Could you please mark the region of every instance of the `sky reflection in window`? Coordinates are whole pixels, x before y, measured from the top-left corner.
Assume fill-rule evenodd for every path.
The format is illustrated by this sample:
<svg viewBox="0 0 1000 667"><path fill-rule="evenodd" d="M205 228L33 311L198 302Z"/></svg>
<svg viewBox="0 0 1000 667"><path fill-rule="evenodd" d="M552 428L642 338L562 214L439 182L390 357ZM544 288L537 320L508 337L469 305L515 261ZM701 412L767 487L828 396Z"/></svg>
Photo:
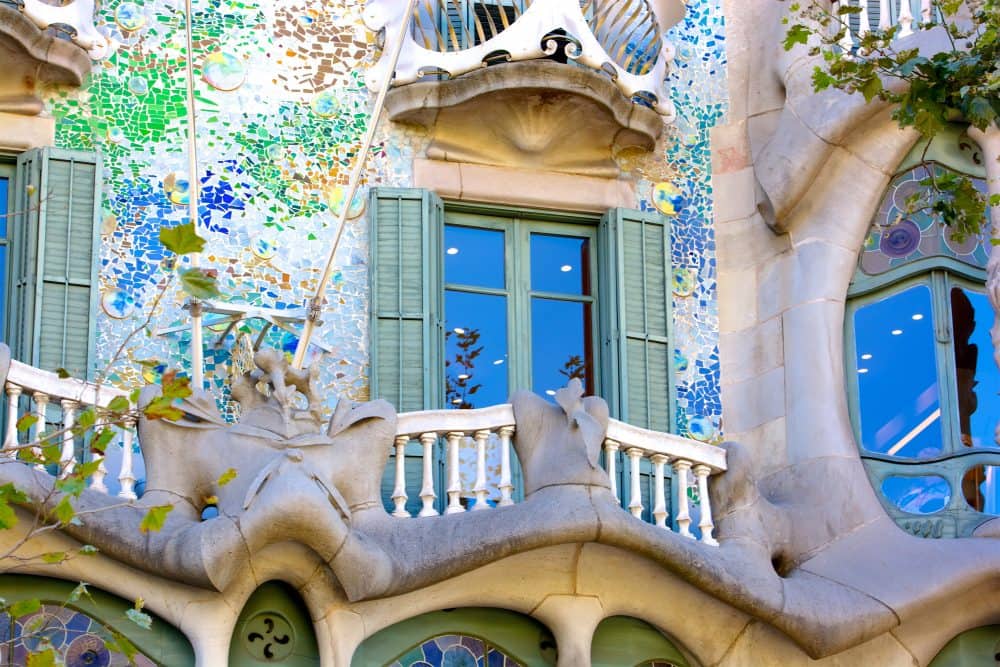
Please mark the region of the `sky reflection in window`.
<svg viewBox="0 0 1000 667"><path fill-rule="evenodd" d="M975 510L993 515L1000 515L1000 466L984 465L978 465L967 470L963 478L963 492L968 503Z"/></svg>
<svg viewBox="0 0 1000 667"><path fill-rule="evenodd" d="M532 324L532 371L533 391L551 399L557 390L563 387L573 378L581 378L587 395L594 393L593 386L592 352L590 343L591 319L591 305L586 303L537 298L533 298L531 310Z"/></svg>
<svg viewBox="0 0 1000 667"><path fill-rule="evenodd" d="M481 287L501 289L505 288L505 271L504 232L471 227L449 225L445 226L445 282Z"/></svg>
<svg viewBox="0 0 1000 667"><path fill-rule="evenodd" d="M447 290L445 294L446 329L445 340L446 403L449 408L468 409L506 403L508 396L507 369L507 297Z"/></svg>
<svg viewBox="0 0 1000 667"><path fill-rule="evenodd" d="M586 238L537 234L531 234L531 287L533 291L539 291L579 295L590 295L589 254L589 242Z"/></svg>
<svg viewBox="0 0 1000 667"><path fill-rule="evenodd" d="M859 308L854 315L856 354L855 363L859 395L862 446L869 451L909 458L933 456L942 452L941 416L937 375L930 289L924 285L917 285Z"/></svg>
<svg viewBox="0 0 1000 667"><path fill-rule="evenodd" d="M959 413L959 426L962 444L971 447L997 447L994 433L1000 414L1000 371L992 360L990 330L995 316L986 295L956 287L951 290L951 298L953 329L953 346L956 371Z"/></svg>
<svg viewBox="0 0 1000 667"><path fill-rule="evenodd" d="M949 484L944 478L934 475L915 477L893 475L885 478L882 484L882 493L902 511L914 514L931 514L942 510L949 502L951 493Z"/></svg>

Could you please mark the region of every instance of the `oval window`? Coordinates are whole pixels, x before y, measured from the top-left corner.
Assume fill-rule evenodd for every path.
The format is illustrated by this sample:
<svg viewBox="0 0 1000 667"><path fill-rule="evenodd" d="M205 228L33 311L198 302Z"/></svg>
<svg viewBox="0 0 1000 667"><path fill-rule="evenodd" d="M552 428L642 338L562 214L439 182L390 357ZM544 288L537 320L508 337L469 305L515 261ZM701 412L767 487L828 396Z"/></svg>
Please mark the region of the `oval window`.
<svg viewBox="0 0 1000 667"><path fill-rule="evenodd" d="M946 507L951 497L950 485L942 476L930 475L917 477L893 475L885 478L882 483L882 492L886 498L904 512L924 515L936 513Z"/></svg>

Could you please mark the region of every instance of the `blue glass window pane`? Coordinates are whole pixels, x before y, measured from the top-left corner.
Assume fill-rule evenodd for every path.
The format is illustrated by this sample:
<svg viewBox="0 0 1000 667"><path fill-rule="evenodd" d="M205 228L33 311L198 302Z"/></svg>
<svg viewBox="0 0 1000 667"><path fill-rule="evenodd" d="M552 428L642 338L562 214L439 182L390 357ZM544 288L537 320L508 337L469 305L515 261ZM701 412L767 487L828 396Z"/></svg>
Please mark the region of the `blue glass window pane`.
<svg viewBox="0 0 1000 667"><path fill-rule="evenodd" d="M10 211L9 200L10 179L6 177L0 177L0 238L6 238L7 230L7 215Z"/></svg>
<svg viewBox="0 0 1000 667"><path fill-rule="evenodd" d="M942 477L934 475L917 477L899 476L889 476L884 479L882 485L882 494L903 511L914 514L932 514L945 508L950 500L951 492L948 482Z"/></svg>
<svg viewBox="0 0 1000 667"><path fill-rule="evenodd" d="M591 291L590 281L589 240L585 238L549 235L545 234L531 234L530 244L531 278L531 290L538 291L582 295L589 295Z"/></svg>
<svg viewBox="0 0 1000 667"><path fill-rule="evenodd" d="M963 478L963 495L970 506L978 511L993 515L1000 515L1000 466L986 465L978 465L967 470Z"/></svg>
<svg viewBox="0 0 1000 667"><path fill-rule="evenodd" d="M585 303L538 298L533 298L531 303L532 333L532 390L551 399L557 390L563 387L574 377L582 379L587 394L594 394L593 353L590 333L592 329L591 304Z"/></svg>
<svg viewBox="0 0 1000 667"><path fill-rule="evenodd" d="M504 232L470 227L447 225L445 229L445 280L448 283L501 289L505 288L504 249Z"/></svg>
<svg viewBox="0 0 1000 667"><path fill-rule="evenodd" d="M0 338L2 338L5 330L4 327L6 308L6 297L7 255L7 247L4 245L0 245Z"/></svg>
<svg viewBox="0 0 1000 667"><path fill-rule="evenodd" d="M953 288L951 295L954 355L955 359L961 441L964 445L972 447L997 447L994 433L1000 413L1000 371L993 360L990 330L994 320L994 314L986 295L960 288Z"/></svg>
<svg viewBox="0 0 1000 667"><path fill-rule="evenodd" d="M447 290L445 296L446 329L445 334L445 362L446 402L449 407L459 409L478 408L507 402L508 395L507 368L507 301L505 296L478 294Z"/></svg>
<svg viewBox="0 0 1000 667"><path fill-rule="evenodd" d="M920 284L859 308L854 316L857 379L859 395L862 446L869 451L909 458L934 456L942 452L941 414L936 364L930 288Z"/></svg>

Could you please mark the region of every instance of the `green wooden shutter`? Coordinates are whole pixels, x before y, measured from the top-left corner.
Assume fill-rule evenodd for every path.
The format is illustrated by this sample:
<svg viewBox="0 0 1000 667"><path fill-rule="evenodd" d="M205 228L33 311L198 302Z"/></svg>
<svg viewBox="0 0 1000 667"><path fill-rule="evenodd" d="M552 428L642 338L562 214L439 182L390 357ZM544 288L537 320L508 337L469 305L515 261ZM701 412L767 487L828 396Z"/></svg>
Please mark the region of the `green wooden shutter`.
<svg viewBox="0 0 1000 667"><path fill-rule="evenodd" d="M443 353L443 305L441 245L443 206L435 194L423 190L378 188L373 191L371 206L371 282L372 286L371 353L371 394L373 398L385 398L401 412L443 407Z"/></svg>
<svg viewBox="0 0 1000 667"><path fill-rule="evenodd" d="M96 154L50 148L27 151L18 158L15 188L16 213L10 233L12 252L12 293L8 335L15 358L47 370L64 368L79 377L92 378L92 352L94 345L94 314L97 304L97 274L99 258L100 160Z"/></svg>
<svg viewBox="0 0 1000 667"><path fill-rule="evenodd" d="M672 431L675 423L674 379L671 336L671 273L669 247L670 231L665 218L657 213L614 209L606 214L600 223L599 254L602 306L601 310L602 372L605 393L612 416L632 424L660 431Z"/></svg>
<svg viewBox="0 0 1000 667"><path fill-rule="evenodd" d="M444 355L442 257L443 205L437 196L425 190L379 188L372 191L370 212L372 305L370 369L371 397L387 399L401 412L443 408L443 359ZM407 509L415 515L422 505L419 495L422 477L422 446L415 441L406 446ZM394 460L390 459L382 483L383 502L389 512L394 506L391 496L394 488ZM442 446L440 440L435 447L437 471L437 507L441 509L443 501Z"/></svg>

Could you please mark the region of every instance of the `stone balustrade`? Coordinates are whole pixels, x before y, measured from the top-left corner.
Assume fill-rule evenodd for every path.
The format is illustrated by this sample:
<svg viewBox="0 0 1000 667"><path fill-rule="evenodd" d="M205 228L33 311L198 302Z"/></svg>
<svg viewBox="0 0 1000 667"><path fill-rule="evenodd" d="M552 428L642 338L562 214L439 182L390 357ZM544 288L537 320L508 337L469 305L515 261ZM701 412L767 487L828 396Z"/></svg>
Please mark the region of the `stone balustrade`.
<svg viewBox="0 0 1000 667"><path fill-rule="evenodd" d="M1 455L8 459L13 458L19 448L31 444L37 455L41 455L40 446L49 437L61 442L60 470L63 475L72 471L77 463L88 460L101 462L91 477L90 489L109 493L109 480L117 480L117 496L130 500L136 498L133 447L134 419L127 417L118 424L108 424L119 432L119 437L107 445L104 454L89 448L92 432L79 439L72 431L80 411L93 407L97 417L94 431L100 430L103 421L107 425L108 406L113 399L127 396L121 390L71 378L62 378L55 374L12 360L4 387L7 398L7 422ZM37 419L28 430L21 434L17 427L19 419L32 413ZM81 440L84 444L82 450L76 447Z"/></svg>
<svg viewBox="0 0 1000 667"><path fill-rule="evenodd" d="M839 44L846 50L850 52L864 35L874 30L884 31L895 25L900 27L896 38L907 37L922 25L932 23L937 17L931 0L867 0L840 0L834 3L834 8L843 5L860 8L856 23L851 21L852 30L846 32Z"/></svg>
<svg viewBox="0 0 1000 667"><path fill-rule="evenodd" d="M415 493L422 502L417 517L438 516L436 488L444 488L447 496L443 514L466 512L461 498L470 499L471 511L491 509L487 489L496 488L500 494L494 504L500 507L515 504L515 489L513 483L515 455L511 448L517 427L512 406L505 404L474 410L439 410L404 413L399 415L393 455L389 462L394 482L392 491L393 517L412 518L407 502ZM647 459L652 465L653 505L651 516L654 524L666 530L671 530L665 481L667 465L672 466L674 519L679 535L693 539L691 497L698 497L698 526L702 543L717 546L708 491L709 476L726 470L725 449L676 435L647 430L611 419L604 443L604 461L613 494L620 499L618 452L627 459L627 508L636 518L642 518L644 508L641 487L641 462ZM463 486L459 453L463 441L474 443L476 453L474 482L471 488ZM407 444L419 443L422 454L419 458L421 469L419 488L407 488L407 465L416 465L415 457L406 455ZM487 475L487 447L492 444L499 447L499 478L490 479ZM436 479L436 451L439 441L444 445L444 480Z"/></svg>

